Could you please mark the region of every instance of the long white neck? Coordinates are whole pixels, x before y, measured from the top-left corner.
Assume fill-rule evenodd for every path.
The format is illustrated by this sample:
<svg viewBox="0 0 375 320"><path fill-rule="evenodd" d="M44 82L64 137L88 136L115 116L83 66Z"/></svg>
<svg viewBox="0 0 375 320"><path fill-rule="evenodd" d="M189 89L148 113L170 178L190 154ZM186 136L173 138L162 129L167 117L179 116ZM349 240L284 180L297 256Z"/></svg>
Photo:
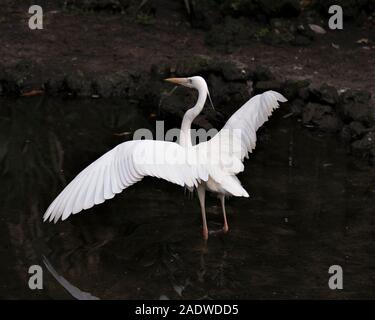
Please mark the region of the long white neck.
<svg viewBox="0 0 375 320"><path fill-rule="evenodd" d="M181 146L186 147L192 146L191 135L191 125L194 119L199 115L203 108L207 97L208 91L206 84L205 86L198 88L198 99L194 107L188 110L185 114L182 121L181 128L179 143Z"/></svg>

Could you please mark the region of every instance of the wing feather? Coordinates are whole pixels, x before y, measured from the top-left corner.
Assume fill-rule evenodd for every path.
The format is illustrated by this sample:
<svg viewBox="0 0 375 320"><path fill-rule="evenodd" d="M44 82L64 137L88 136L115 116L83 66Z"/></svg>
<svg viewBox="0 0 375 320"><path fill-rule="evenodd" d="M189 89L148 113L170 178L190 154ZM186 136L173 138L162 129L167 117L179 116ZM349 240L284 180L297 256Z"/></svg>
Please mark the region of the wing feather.
<svg viewBox="0 0 375 320"><path fill-rule="evenodd" d="M60 219L65 220L72 214L76 213L112 198L126 188L139 181L146 175L162 178L170 182L182 185L186 185L190 187L196 185L198 180L208 180L208 174L205 166L197 165L189 163L187 153L194 152L194 149L184 148L175 143L170 142L147 140L139 140L126 142L119 145L105 154L90 165L74 178L49 206L44 215L44 221L48 220L56 222Z"/></svg>
<svg viewBox="0 0 375 320"><path fill-rule="evenodd" d="M100 204L104 202L105 201L104 196L104 189L103 184L102 182L104 178L103 177L105 170L105 168L99 168L98 173L98 179L96 183L95 192L95 199L94 204Z"/></svg>
<svg viewBox="0 0 375 320"><path fill-rule="evenodd" d="M274 91L268 91L264 93L257 95L252 98L233 114L224 126L222 130L207 143L209 148L215 149L214 145L226 145L231 147L228 153L231 156L237 157L242 161L256 147L256 140L257 142L256 132L268 119L274 110L279 107L279 102L285 102L288 100L279 93ZM240 147L238 150L236 146Z"/></svg>
<svg viewBox="0 0 375 320"><path fill-rule="evenodd" d="M98 177L98 172L96 169L91 175L91 176L88 189L84 200L83 207L84 210L91 208L94 205L95 201L95 190L96 184Z"/></svg>

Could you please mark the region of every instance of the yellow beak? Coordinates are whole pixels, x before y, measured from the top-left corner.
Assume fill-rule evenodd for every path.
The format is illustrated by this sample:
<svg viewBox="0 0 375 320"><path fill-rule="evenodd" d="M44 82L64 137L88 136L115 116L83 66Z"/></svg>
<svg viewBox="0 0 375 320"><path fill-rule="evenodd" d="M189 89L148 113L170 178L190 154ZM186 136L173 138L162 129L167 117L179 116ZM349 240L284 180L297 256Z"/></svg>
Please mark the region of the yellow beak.
<svg viewBox="0 0 375 320"><path fill-rule="evenodd" d="M176 84L181 85L186 85L188 83L188 79L186 78L168 78L166 79L165 80L165 81Z"/></svg>

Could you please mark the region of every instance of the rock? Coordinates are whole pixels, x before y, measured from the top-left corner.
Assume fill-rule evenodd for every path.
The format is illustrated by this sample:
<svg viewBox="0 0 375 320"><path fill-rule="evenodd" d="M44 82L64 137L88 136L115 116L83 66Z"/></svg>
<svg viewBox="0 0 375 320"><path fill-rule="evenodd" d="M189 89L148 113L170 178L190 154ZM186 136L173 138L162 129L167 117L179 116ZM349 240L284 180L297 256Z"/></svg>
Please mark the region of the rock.
<svg viewBox="0 0 375 320"><path fill-rule="evenodd" d="M170 67L169 70L165 67L161 68L154 67L154 73L157 73L163 76L168 76L172 74L179 76L189 76L196 75L207 76L212 73L220 74L225 80L230 81L245 81L251 77L252 73L246 65L238 61L234 60L224 59L222 60L214 59L208 56L202 55L194 55L194 56L182 59L178 61L174 71Z"/></svg>
<svg viewBox="0 0 375 320"><path fill-rule="evenodd" d="M341 115L345 121L359 121L370 125L375 123L375 109L371 102L371 95L369 92L361 90L348 90L340 95L339 104L339 110Z"/></svg>
<svg viewBox="0 0 375 320"><path fill-rule="evenodd" d="M362 38L356 41L357 45L358 44L367 46L369 43L369 39L367 38Z"/></svg>
<svg viewBox="0 0 375 320"><path fill-rule="evenodd" d="M274 80L275 78L270 69L266 67L261 65L257 65L254 70L252 76L252 80L255 82L261 81L265 81Z"/></svg>
<svg viewBox="0 0 375 320"><path fill-rule="evenodd" d="M171 75L182 76L188 76L199 75L207 77L213 73L222 76L225 81L246 81L253 76L253 72L244 64L236 60L224 59L214 59L208 56L202 55L194 55L194 56L179 60L174 70L165 66L163 67L157 66L153 66L153 74L156 74L159 78L167 77Z"/></svg>
<svg viewBox="0 0 375 320"><path fill-rule="evenodd" d="M363 134L366 130L366 129L362 123L357 121L354 121L350 123L349 127L351 131L352 138L355 139L363 135Z"/></svg>
<svg viewBox="0 0 375 320"><path fill-rule="evenodd" d="M262 93L269 90L280 91L282 90L283 86L283 85L280 81L276 80L269 80L267 81L259 81L255 83L254 88L254 93Z"/></svg>
<svg viewBox="0 0 375 320"><path fill-rule="evenodd" d="M309 24L309 28L314 32L318 34L326 34L326 30L320 26L315 24Z"/></svg>
<svg viewBox="0 0 375 320"><path fill-rule="evenodd" d="M97 94L102 97L111 97L132 96L136 87L137 81L125 70L119 70L113 74L107 75L98 79L94 84L93 88L93 92Z"/></svg>
<svg viewBox="0 0 375 320"><path fill-rule="evenodd" d="M363 155L367 153L372 149L375 148L375 132L368 132L364 137L352 143L351 146L353 153Z"/></svg>
<svg viewBox="0 0 375 320"><path fill-rule="evenodd" d="M353 101L361 103L368 103L371 98L371 93L367 91L363 90L348 90L344 92L343 92L340 98L341 98L341 102L345 104L346 103L350 103Z"/></svg>
<svg viewBox="0 0 375 320"><path fill-rule="evenodd" d="M250 72L247 66L244 64L235 60L229 60L225 61L219 61L215 69L220 70L225 80L230 81L245 81L250 78Z"/></svg>
<svg viewBox="0 0 375 320"><path fill-rule="evenodd" d="M279 18L274 18L270 20L270 25L271 23L272 28L276 29L280 29L285 28L288 26L288 20Z"/></svg>
<svg viewBox="0 0 375 320"><path fill-rule="evenodd" d="M340 132L340 138L347 143L348 143L352 140L352 136L351 129L349 125L344 125Z"/></svg>
<svg viewBox="0 0 375 320"><path fill-rule="evenodd" d="M157 79L163 79L168 78L172 73L172 71L169 65L161 63L159 64L153 64L150 69L151 78L152 77L153 77Z"/></svg>
<svg viewBox="0 0 375 320"><path fill-rule="evenodd" d="M300 98L305 101L308 101L310 97L310 90L308 86L302 88L298 91L298 95L299 97Z"/></svg>
<svg viewBox="0 0 375 320"><path fill-rule="evenodd" d="M306 88L310 85L310 81L308 80L299 80L293 81L289 80L285 82L284 86L283 93L288 100L292 100L298 97L301 89Z"/></svg>
<svg viewBox="0 0 375 320"><path fill-rule="evenodd" d="M84 74L79 70L76 71L76 72L68 74L65 79L62 86L62 91L64 91L69 94L80 96L89 96L93 93L91 80L90 80L86 74Z"/></svg>
<svg viewBox="0 0 375 320"><path fill-rule="evenodd" d="M263 39L266 43L274 45L285 44L289 44L293 42L295 37L294 35L295 31L295 27L293 23L289 20L281 18L274 18L276 19L271 19L270 23L272 28L258 38ZM265 29L263 27L260 31Z"/></svg>
<svg viewBox="0 0 375 320"><path fill-rule="evenodd" d="M43 88L47 80L44 76L42 72L43 69L41 65L34 61L29 59L20 59L14 67L12 67L12 71L8 72L7 87L7 91L14 89L14 84L17 89L17 92L27 92L32 90L37 89Z"/></svg>
<svg viewBox="0 0 375 320"><path fill-rule="evenodd" d="M339 100L339 97L338 92L336 88L327 84L323 84L320 88L320 98L321 102L326 103L333 105L337 104Z"/></svg>
<svg viewBox="0 0 375 320"><path fill-rule="evenodd" d="M194 103L196 96L191 94L188 89L183 88L174 91L172 95L168 95L162 98L159 103L159 111L163 117L168 119L173 118L179 122L182 118L184 114L189 107L194 105Z"/></svg>
<svg viewBox="0 0 375 320"><path fill-rule="evenodd" d="M312 100L319 103L326 104L335 105L337 104L339 100L339 96L336 88L325 83L319 88L312 88L310 91L310 95Z"/></svg>
<svg viewBox="0 0 375 320"><path fill-rule="evenodd" d="M304 108L302 118L303 124L308 125L313 125L319 128L320 130L328 132L334 132L338 131L341 127L341 123L334 110L331 106L327 105L323 105L315 103L310 103Z"/></svg>
<svg viewBox="0 0 375 320"><path fill-rule="evenodd" d="M65 84L66 84L64 75L62 74L64 73L59 73L53 78L48 80L46 84L46 92L50 95L54 96L60 94L58 93L63 92L66 87L64 89Z"/></svg>
<svg viewBox="0 0 375 320"><path fill-rule="evenodd" d="M220 72L220 67L220 63L219 63L210 57L205 55L195 55L179 60L174 70L169 69L167 74L164 75L169 76L170 74L174 74L177 76L183 76L202 75L206 75L212 72Z"/></svg>
<svg viewBox="0 0 375 320"><path fill-rule="evenodd" d="M210 74L207 80L210 90L212 99L216 110L222 113L225 117L229 117L231 115L250 98L251 94L251 89L249 86L250 84L246 82L227 82L221 77L214 74Z"/></svg>
<svg viewBox="0 0 375 320"><path fill-rule="evenodd" d="M306 46L310 45L315 38L315 33L311 30L309 26L305 24L300 24L296 26L295 34L295 38L292 44L296 46Z"/></svg>
<svg viewBox="0 0 375 320"><path fill-rule="evenodd" d="M298 116L302 114L304 106L305 106L305 101L301 100L303 99L298 99L293 100L290 104L291 112L293 112L293 114L298 115Z"/></svg>

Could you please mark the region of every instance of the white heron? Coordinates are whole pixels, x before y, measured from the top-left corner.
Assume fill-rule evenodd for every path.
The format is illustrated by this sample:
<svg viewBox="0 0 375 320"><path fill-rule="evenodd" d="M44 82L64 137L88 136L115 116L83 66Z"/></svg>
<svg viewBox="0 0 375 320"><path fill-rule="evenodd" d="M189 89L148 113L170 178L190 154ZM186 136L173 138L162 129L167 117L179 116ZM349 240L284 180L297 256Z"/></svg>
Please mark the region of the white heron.
<svg viewBox="0 0 375 320"><path fill-rule="evenodd" d="M145 176L150 176L162 178L168 181L191 189L196 188L200 204L204 239L208 240L208 232L205 208L205 192L208 190L217 194L221 202L224 223L223 228L224 233L228 232L228 225L225 208L225 196L249 197L236 175L244 169L243 160L256 147L256 131L279 105L278 101L283 102L288 100L279 93L274 91L270 91L254 96L232 115L225 125L211 140L197 144L193 146L191 138L191 125L193 121L202 111L209 93L206 81L199 76L184 78L170 78L166 81L198 90L198 99L194 107L188 110L185 114L182 121L179 143L163 141L145 140L135 140L121 143L95 161L75 177L56 198L50 205L44 215L44 221L48 220L56 222L60 219L65 220L71 215L92 207L114 197L124 189L139 181Z"/></svg>

